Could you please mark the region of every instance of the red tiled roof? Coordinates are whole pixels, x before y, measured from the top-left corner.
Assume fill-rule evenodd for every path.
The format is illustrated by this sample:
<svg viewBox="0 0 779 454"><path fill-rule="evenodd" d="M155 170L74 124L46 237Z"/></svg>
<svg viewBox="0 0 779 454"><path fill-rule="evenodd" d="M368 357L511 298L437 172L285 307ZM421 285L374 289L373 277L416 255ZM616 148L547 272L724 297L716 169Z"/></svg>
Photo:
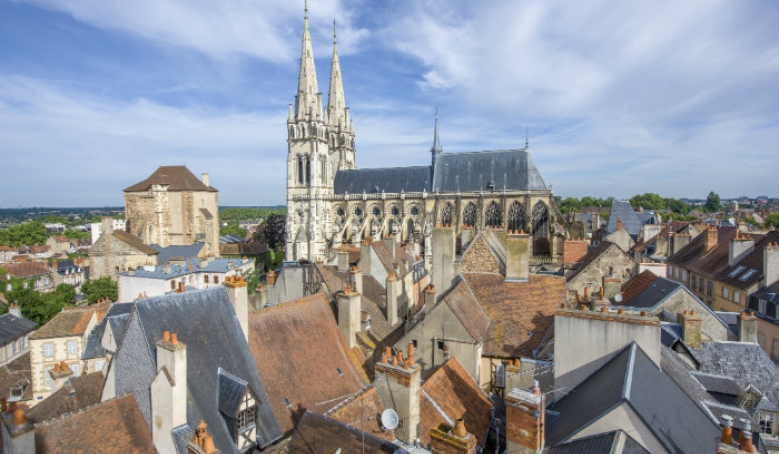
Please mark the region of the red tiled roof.
<svg viewBox="0 0 779 454"><path fill-rule="evenodd" d="M132 234L122 230L113 230L113 236L118 239L141 252L148 255L157 255L159 252L143 242L140 238Z"/></svg>
<svg viewBox="0 0 779 454"><path fill-rule="evenodd" d="M36 424L35 445L37 454L88 454L104 452L109 445L111 452L127 454L148 454L157 452L154 448L150 431L132 393L97 404L82 411L71 413L61 418L40 424Z"/></svg>
<svg viewBox="0 0 779 454"><path fill-rule="evenodd" d="M51 272L50 268L45 263L39 262L19 262L17 263L12 263L4 264L3 267L15 278L25 279L47 274Z"/></svg>
<svg viewBox="0 0 779 454"><path fill-rule="evenodd" d="M654 281L659 277L649 270L646 270L639 274L624 284L622 288L623 299L621 304L626 304L633 298L640 293Z"/></svg>
<svg viewBox="0 0 779 454"><path fill-rule="evenodd" d="M765 247L770 243L774 243L779 242L779 231L775 230L769 232L763 236L753 236L755 243L753 251L749 253L733 265L729 265L722 269L715 278L719 282L738 288L747 289L762 280L764 271L763 256ZM740 271L736 272L739 266L744 268ZM755 270L748 274L749 270ZM743 236L746 234L739 234Z"/></svg>
<svg viewBox="0 0 779 454"><path fill-rule="evenodd" d="M451 358L430 375L422 386L422 390L420 398L420 438L423 446L427 446L431 441L429 431L443 422L450 423L460 418L464 419L466 430L474 435L477 440L483 440L490 422L492 403L489 398L473 379L467 373L456 358Z"/></svg>
<svg viewBox="0 0 779 454"><path fill-rule="evenodd" d="M30 352L28 352L18 358L0 367L0 396L10 396L10 391L12 387L20 386L25 389L21 401L27 401L32 399L32 387L31 356Z"/></svg>
<svg viewBox="0 0 779 454"><path fill-rule="evenodd" d="M67 384L37 404L27 412L27 419L35 424L52 419L69 412L85 408L100 402L105 379L102 372L98 371L82 376L72 376Z"/></svg>
<svg viewBox="0 0 779 454"><path fill-rule="evenodd" d="M382 403L377 394L374 387L370 385L362 392L355 396L350 398L331 409L324 415L350 426L363 430L387 441L394 441L395 437L394 430L382 430L381 421L378 417L368 418L371 416L381 415L386 408Z"/></svg>
<svg viewBox="0 0 779 454"><path fill-rule="evenodd" d="M161 166L150 176L146 179L124 189L124 192L147 192L152 185L168 185L168 192L183 191L195 191L218 192L214 187L207 186L194 175L187 167L183 166Z"/></svg>
<svg viewBox="0 0 779 454"><path fill-rule="evenodd" d="M309 411L303 414L300 422L287 445L286 449L278 452L284 452L288 454L329 454L339 452L343 454L357 454L361 453L378 454L392 454L398 451L398 446L385 440L378 438L370 432L364 432L348 426L334 419L322 416Z"/></svg>
<svg viewBox="0 0 779 454"><path fill-rule="evenodd" d="M472 338L477 342L481 342L485 339L490 322L489 318L482 309L468 285L463 280L459 280L442 298Z"/></svg>
<svg viewBox="0 0 779 454"><path fill-rule="evenodd" d="M358 365L358 361L348 348L338 327L328 300L324 293L317 293L294 302L286 303L251 313L249 317L249 346L259 370L269 398L271 407L283 431L290 432L294 427L296 421L307 409L321 414L347 396L358 391L367 383L367 379ZM284 401L285 396L290 401L291 409Z"/></svg>
<svg viewBox="0 0 779 454"><path fill-rule="evenodd" d="M91 306L86 308L80 308L64 310L59 313L53 318L39 329L30 335L30 340L74 336L83 336L95 311Z"/></svg>
<svg viewBox="0 0 779 454"><path fill-rule="evenodd" d="M483 351L483 356L506 358L532 357L533 350L538 348L553 324L553 314L560 304L565 302L565 281L562 277L543 275L530 275L528 282L506 282L503 275L490 273L462 273L465 280L491 321Z"/></svg>

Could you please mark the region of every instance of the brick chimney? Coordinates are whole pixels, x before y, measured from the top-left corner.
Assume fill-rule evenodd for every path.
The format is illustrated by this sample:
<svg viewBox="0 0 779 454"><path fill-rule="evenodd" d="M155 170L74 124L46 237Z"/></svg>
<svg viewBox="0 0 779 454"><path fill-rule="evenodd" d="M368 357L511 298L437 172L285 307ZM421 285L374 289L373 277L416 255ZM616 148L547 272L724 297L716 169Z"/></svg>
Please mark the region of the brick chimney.
<svg viewBox="0 0 779 454"><path fill-rule="evenodd" d="M677 315L677 320L682 328L682 336L683 340L688 347L695 350L700 350L702 341L701 337L702 321L701 315L694 310L684 310L683 313Z"/></svg>
<svg viewBox="0 0 779 454"><path fill-rule="evenodd" d="M506 411L506 452L540 452L544 449L545 441L545 421L546 397L541 392L538 382L536 381L531 390L516 388L510 391L505 397Z"/></svg>
<svg viewBox="0 0 779 454"><path fill-rule="evenodd" d="M430 449L432 454L476 454L477 441L475 436L467 431L465 427L464 420L462 418L455 420L455 427L442 423L430 430L429 434L431 438L431 445Z"/></svg>
<svg viewBox="0 0 779 454"><path fill-rule="evenodd" d="M437 292L435 287L433 284L429 284L424 291L424 308L428 311L434 307L437 299Z"/></svg>
<svg viewBox="0 0 779 454"><path fill-rule="evenodd" d="M242 276L228 276L225 280L224 285L226 288L228 296L245 337L248 343L248 285L244 280Z"/></svg>
<svg viewBox="0 0 779 454"><path fill-rule="evenodd" d="M277 277L274 270L270 269L266 274L266 284L270 286L274 286L276 282L276 277Z"/></svg>
<svg viewBox="0 0 779 454"><path fill-rule="evenodd" d="M739 340L741 342L746 342L757 343L757 319L751 310L742 310L738 316Z"/></svg>
<svg viewBox="0 0 779 454"><path fill-rule="evenodd" d="M621 218L618 218L616 222L616 226L615 231L617 231L623 229L624 229L624 227Z"/></svg>
<svg viewBox="0 0 779 454"><path fill-rule="evenodd" d="M762 285L767 287L778 281L779 281L779 243L769 243L764 247L763 254L763 278Z"/></svg>
<svg viewBox="0 0 779 454"><path fill-rule="evenodd" d="M337 258L337 271L342 272L347 272L349 267L349 256L348 251L340 250L336 252Z"/></svg>
<svg viewBox="0 0 779 454"><path fill-rule="evenodd" d="M386 280L386 315L387 321L390 326L394 326L398 321L398 311L402 304L402 282L398 280L394 272L391 272Z"/></svg>
<svg viewBox="0 0 779 454"><path fill-rule="evenodd" d="M407 358L404 361L402 349L393 357L388 346L380 359L375 366L375 374L374 387L381 400L387 407L395 410L401 423L395 430L395 434L398 439L410 444L415 442L419 436L421 379L421 367L415 363L414 356L413 344L409 343Z"/></svg>
<svg viewBox="0 0 779 454"><path fill-rule="evenodd" d="M728 261L730 266L734 265L744 258L748 254L754 250L755 243L754 239L748 236L740 234L741 233L736 229L735 236L729 240L729 250Z"/></svg>
<svg viewBox="0 0 779 454"><path fill-rule="evenodd" d="M437 289L444 292L450 288L455 277L455 269L454 265L455 257L455 240L454 229L451 227L443 227L439 225L433 228L432 237L432 265L431 274L432 282Z"/></svg>
<svg viewBox="0 0 779 454"><path fill-rule="evenodd" d="M154 445L161 452L176 452L175 443L171 433L172 429L186 423L187 403L188 398L187 385L187 360L186 345L178 341L177 334L165 331L161 340L157 342L157 373L151 384L151 405L152 435Z"/></svg>
<svg viewBox="0 0 779 454"><path fill-rule="evenodd" d="M207 425L202 419L196 430L192 440L187 445L187 454L220 454L221 451L217 450L214 444L212 435L207 430Z"/></svg>
<svg viewBox="0 0 779 454"><path fill-rule="evenodd" d="M63 361L62 362L55 364L53 369L49 369L49 374L52 380L51 389L52 393L60 389L70 378L73 374L73 371L69 368L68 364Z"/></svg>
<svg viewBox="0 0 779 454"><path fill-rule="evenodd" d="M2 454L36 454L34 426L26 419L25 410L21 408L17 408L16 403L12 402L2 414L0 418L2 421Z"/></svg>
<svg viewBox="0 0 779 454"><path fill-rule="evenodd" d="M709 251L718 245L718 230L716 226L711 226L707 228L704 239L705 251Z"/></svg>
<svg viewBox="0 0 779 454"><path fill-rule="evenodd" d="M529 276L530 236L513 230L506 235L506 273L505 280L508 282L528 282Z"/></svg>
<svg viewBox="0 0 779 454"><path fill-rule="evenodd" d="M566 239L563 243L563 260L564 264L574 264L579 262L588 253L588 242L580 239L575 240L573 239Z"/></svg>
<svg viewBox="0 0 779 454"><path fill-rule="evenodd" d="M356 347L356 333L360 330L361 322L361 294L350 290L348 284L345 290L337 295L338 317L338 326L345 339L347 344L350 349Z"/></svg>
<svg viewBox="0 0 779 454"><path fill-rule="evenodd" d="M351 287L357 292L361 294L363 293L363 278L361 269L357 266L352 266L349 272L349 282L351 283Z"/></svg>

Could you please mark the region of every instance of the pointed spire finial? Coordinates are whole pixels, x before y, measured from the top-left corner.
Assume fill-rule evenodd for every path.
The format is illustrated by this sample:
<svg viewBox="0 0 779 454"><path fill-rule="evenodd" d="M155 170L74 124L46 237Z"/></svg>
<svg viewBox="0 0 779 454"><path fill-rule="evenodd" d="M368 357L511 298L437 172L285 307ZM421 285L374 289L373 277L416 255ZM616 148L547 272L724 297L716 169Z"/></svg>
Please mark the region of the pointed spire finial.
<svg viewBox="0 0 779 454"><path fill-rule="evenodd" d="M304 0L304 18L307 19L308 19L308 13L307 0Z"/></svg>
<svg viewBox="0 0 779 454"><path fill-rule="evenodd" d="M528 128L526 125L526 138L525 147L526 149L529 148L529 141Z"/></svg>
<svg viewBox="0 0 779 454"><path fill-rule="evenodd" d="M438 129L438 107L436 107L435 115L434 136L434 142L432 147L431 152L436 153L442 153L442 148L440 142L439 134Z"/></svg>
<svg viewBox="0 0 779 454"><path fill-rule="evenodd" d="M336 27L336 21L334 18L333 23L333 43L334 45L337 44Z"/></svg>

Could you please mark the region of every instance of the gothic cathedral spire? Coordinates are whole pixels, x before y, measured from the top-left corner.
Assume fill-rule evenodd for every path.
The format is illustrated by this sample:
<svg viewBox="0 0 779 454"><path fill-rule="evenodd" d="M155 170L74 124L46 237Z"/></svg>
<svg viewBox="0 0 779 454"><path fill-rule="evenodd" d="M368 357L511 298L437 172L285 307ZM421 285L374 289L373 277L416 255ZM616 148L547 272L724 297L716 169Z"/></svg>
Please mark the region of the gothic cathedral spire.
<svg viewBox="0 0 779 454"><path fill-rule="evenodd" d="M345 130L347 127L348 116L345 104L345 99L337 48L336 27L335 20L333 23L333 51L331 68L330 83L328 96L327 117L330 125L339 127Z"/></svg>
<svg viewBox="0 0 779 454"><path fill-rule="evenodd" d="M321 94L319 93L314 62L314 58L309 29L307 4L305 8L304 29L300 62L300 68L298 86L298 91L296 96L295 113L295 117L298 121L305 120L307 115L318 116L321 112Z"/></svg>

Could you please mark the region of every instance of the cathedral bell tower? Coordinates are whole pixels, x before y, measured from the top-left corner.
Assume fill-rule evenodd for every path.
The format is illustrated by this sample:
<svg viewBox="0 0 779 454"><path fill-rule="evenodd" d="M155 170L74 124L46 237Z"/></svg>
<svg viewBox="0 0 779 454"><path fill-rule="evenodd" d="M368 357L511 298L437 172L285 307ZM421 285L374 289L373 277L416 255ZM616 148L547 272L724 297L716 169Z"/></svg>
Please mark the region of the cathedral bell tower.
<svg viewBox="0 0 779 454"><path fill-rule="evenodd" d="M298 87L294 105L290 104L287 122L288 138L287 183L287 214L285 260L313 260L327 255L327 248L332 236L332 215L330 211L330 197L333 193L333 183L336 171L355 168L354 133L353 126L346 106L334 31L332 66L327 108L323 109L322 96L318 87L308 20L308 11L306 5L305 12Z"/></svg>

